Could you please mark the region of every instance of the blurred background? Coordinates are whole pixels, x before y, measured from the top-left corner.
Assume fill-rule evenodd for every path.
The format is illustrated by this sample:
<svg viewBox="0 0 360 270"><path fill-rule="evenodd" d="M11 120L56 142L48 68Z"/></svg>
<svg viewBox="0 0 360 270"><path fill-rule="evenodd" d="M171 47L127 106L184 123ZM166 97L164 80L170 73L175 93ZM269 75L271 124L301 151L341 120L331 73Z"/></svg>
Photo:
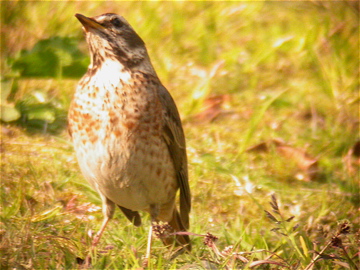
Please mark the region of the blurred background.
<svg viewBox="0 0 360 270"><path fill-rule="evenodd" d="M146 43L153 64L160 78L177 103L186 133L193 206L191 231L201 235L210 232L219 237L217 244L220 251L231 245L236 252L247 252L244 260L226 259L203 247L201 237L194 237L194 255L160 266L166 268L196 263L206 268L201 260L205 258L224 268L230 260L237 267L246 269L253 263L268 259L269 253L251 253L261 249L276 252L288 269L298 264L304 269L325 246L318 269L354 268L359 262L356 252L359 241L359 167L360 163L359 112L359 1L289 1L180 2L59 1L1 1L1 125L2 129L1 154L1 192L3 207L0 236L3 268L42 268L73 267L86 251L87 233L98 228L101 219L100 200L80 174L66 130L66 115L76 84L87 69L89 57L81 26L73 14L80 13L90 17L109 12L124 16ZM110 226L103 247L113 244L116 252L105 255L97 263L109 269L116 264L129 269L136 266L147 238L142 229L133 229L119 213ZM351 232L343 239L345 254L342 248L328 242L343 223L350 224ZM125 256L134 253L132 261ZM274 199L282 211L276 210ZM49 254L57 254L47 261ZM330 253L337 256L326 257Z"/></svg>

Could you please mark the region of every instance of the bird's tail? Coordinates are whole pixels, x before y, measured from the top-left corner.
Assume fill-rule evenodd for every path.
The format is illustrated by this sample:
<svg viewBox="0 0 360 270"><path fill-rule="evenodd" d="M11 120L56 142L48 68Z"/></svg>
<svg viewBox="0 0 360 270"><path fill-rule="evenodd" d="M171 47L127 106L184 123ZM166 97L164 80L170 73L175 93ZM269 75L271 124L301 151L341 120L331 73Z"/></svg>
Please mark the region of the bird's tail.
<svg viewBox="0 0 360 270"><path fill-rule="evenodd" d="M179 213L175 207L172 218L168 223L171 227L175 235L172 235L168 237L162 238L162 243L163 241L164 245L169 246L173 244L175 241L175 245L180 246L181 246L188 251L191 251L191 244L189 236L187 233L185 226L184 226Z"/></svg>

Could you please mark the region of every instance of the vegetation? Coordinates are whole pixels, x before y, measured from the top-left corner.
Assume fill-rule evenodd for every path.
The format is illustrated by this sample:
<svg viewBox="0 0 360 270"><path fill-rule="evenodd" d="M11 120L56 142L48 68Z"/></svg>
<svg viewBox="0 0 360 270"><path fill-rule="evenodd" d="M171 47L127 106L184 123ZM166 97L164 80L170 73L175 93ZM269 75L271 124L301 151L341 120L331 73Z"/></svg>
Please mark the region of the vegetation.
<svg viewBox="0 0 360 270"><path fill-rule="evenodd" d="M193 209L191 213L192 252L170 260L171 252L156 240L148 269L359 269L360 220L359 169L360 164L359 113L359 2L171 2L51 1L47 2L1 1L2 36L1 41L2 88L1 143L1 209L0 251L1 269L64 269L79 268L88 251L92 233L99 228L102 218L100 198L81 176L66 130L66 113L76 84L88 63L88 54L80 24L73 15L78 12L90 16L111 12L123 14L144 40L158 75L175 99L182 117L187 140L190 181L193 198ZM140 269L145 251L149 218L144 214L144 226L135 229L118 210L106 231L92 262L95 269Z"/></svg>

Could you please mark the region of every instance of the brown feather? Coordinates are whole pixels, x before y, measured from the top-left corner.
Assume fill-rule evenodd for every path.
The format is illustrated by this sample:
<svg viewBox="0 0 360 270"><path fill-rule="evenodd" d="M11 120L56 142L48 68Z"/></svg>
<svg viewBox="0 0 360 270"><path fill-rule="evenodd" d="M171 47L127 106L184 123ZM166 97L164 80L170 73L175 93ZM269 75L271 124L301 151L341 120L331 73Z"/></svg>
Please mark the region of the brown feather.
<svg viewBox="0 0 360 270"><path fill-rule="evenodd" d="M141 218L138 212L137 211L133 211L131 210L118 205L118 206L126 217L136 226L139 227L141 224Z"/></svg>
<svg viewBox="0 0 360 270"><path fill-rule="evenodd" d="M161 85L159 90L160 98L163 108L165 108L165 113L164 136L175 168L177 180L180 188L180 214L181 220L185 228L188 229L189 227L189 215L191 208L191 195L188 180L187 160L186 151L186 147L185 138L181 123L180 117L175 103L168 91Z"/></svg>

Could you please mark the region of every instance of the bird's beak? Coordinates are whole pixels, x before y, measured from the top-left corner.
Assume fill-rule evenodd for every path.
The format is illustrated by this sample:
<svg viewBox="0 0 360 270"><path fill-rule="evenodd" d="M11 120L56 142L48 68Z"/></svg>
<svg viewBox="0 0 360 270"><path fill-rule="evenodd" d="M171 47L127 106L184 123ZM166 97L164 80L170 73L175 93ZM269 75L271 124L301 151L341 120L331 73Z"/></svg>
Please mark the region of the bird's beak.
<svg viewBox="0 0 360 270"><path fill-rule="evenodd" d="M106 28L97 22L93 19L85 16L81 14L75 14L75 17L80 21L84 28L86 32L90 31L92 29L98 30L102 30L106 29Z"/></svg>

